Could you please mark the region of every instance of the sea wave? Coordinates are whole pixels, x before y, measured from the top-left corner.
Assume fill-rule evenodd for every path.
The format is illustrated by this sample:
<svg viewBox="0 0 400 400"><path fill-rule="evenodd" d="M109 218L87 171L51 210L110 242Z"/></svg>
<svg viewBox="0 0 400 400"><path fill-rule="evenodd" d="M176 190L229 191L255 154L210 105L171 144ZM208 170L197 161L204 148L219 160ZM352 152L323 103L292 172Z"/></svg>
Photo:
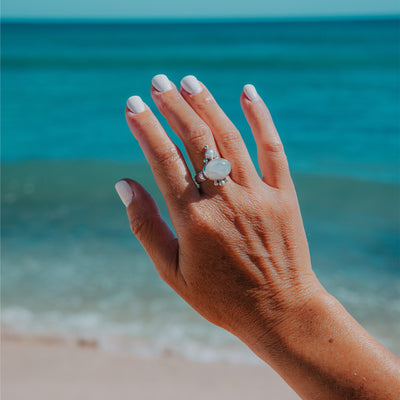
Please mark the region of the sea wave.
<svg viewBox="0 0 400 400"><path fill-rule="evenodd" d="M215 327L207 328L202 333L198 326L166 324L161 327L150 322L138 321L119 323L107 321L102 314L92 312L68 314L56 312L36 314L26 309L15 307L3 309L1 321L3 333L7 336L25 336L67 341L99 348L104 351L116 353L132 354L143 357L154 357L162 355L175 355L190 360L201 362L215 362L220 361L232 363L260 364L261 362L245 345L231 335ZM198 337L202 335L202 340Z"/></svg>

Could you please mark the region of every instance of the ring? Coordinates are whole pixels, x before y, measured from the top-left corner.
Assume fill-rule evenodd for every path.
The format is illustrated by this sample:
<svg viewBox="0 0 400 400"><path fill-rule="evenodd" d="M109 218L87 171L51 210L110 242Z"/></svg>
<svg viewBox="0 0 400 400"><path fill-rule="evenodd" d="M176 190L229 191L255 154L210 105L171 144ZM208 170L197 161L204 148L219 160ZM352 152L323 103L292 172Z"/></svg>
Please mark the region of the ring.
<svg viewBox="0 0 400 400"><path fill-rule="evenodd" d="M229 161L218 156L215 150L211 149L206 144L205 149L205 156L203 160L205 164L203 169L195 175L194 180L199 184L207 180L213 180L215 185L223 185L227 182L227 178L231 171L231 165Z"/></svg>

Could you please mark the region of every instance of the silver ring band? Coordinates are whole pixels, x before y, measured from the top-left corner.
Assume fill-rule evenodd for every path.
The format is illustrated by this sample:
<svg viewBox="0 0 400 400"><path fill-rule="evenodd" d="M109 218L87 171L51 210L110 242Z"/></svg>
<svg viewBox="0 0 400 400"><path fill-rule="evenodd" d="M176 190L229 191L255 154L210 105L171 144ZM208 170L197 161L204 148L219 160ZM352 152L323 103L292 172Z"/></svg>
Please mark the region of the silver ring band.
<svg viewBox="0 0 400 400"><path fill-rule="evenodd" d="M204 175L203 169L202 171L201 171L196 174L194 180L195 178L196 183L200 184L201 183L209 179Z"/></svg>

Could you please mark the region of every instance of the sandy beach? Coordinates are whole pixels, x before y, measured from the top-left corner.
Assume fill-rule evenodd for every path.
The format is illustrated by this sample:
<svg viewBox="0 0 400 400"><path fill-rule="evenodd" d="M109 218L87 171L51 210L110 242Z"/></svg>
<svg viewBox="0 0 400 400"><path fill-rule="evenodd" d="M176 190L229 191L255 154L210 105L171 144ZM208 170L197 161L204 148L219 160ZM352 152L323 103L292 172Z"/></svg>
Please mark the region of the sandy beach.
<svg viewBox="0 0 400 400"><path fill-rule="evenodd" d="M1 360L2 367L1 388L1 400L38 399L42 400L135 399L169 399L173 400L188 399L194 400L201 399L267 399L294 400L299 398L273 370L267 366L236 365L221 363L196 363L170 356L165 356L153 359L143 359L130 355L106 353L85 342L78 344L49 339L33 338L8 337L2 339Z"/></svg>

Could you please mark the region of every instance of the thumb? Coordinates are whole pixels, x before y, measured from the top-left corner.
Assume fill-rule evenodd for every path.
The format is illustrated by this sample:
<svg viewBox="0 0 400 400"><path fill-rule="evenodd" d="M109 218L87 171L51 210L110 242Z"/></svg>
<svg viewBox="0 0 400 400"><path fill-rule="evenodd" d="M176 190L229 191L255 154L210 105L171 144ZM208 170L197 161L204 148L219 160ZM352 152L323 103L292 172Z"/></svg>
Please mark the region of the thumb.
<svg viewBox="0 0 400 400"><path fill-rule="evenodd" d="M171 230L161 216L158 208L152 196L137 182L130 179L123 179L116 183L115 188L126 208L132 232L141 243L153 262L161 278L172 286L176 286L177 272L178 268L177 264L178 260L178 241Z"/></svg>

